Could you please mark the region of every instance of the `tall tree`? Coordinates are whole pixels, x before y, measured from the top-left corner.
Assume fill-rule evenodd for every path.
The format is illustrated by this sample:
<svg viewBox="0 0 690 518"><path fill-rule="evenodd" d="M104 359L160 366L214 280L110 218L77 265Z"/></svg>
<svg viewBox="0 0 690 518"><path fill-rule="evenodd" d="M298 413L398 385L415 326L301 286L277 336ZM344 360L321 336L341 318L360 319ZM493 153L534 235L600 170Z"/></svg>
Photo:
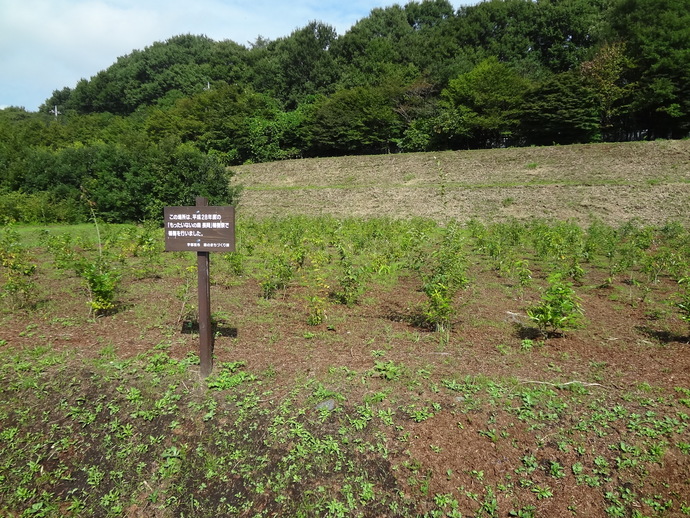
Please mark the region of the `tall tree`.
<svg viewBox="0 0 690 518"><path fill-rule="evenodd" d="M274 85L272 92L290 109L295 108L297 104L312 95L332 92L339 73L334 60L329 51L331 46L337 38L337 34L334 28L324 23L313 21L306 26L293 32L289 37L283 38L269 44L267 57L273 61L273 69L276 73L273 79Z"/></svg>
<svg viewBox="0 0 690 518"><path fill-rule="evenodd" d="M574 70L555 75L533 88L530 92L521 117L520 133L524 143L528 145L542 145L585 143L600 140L600 120L595 91L589 86L581 75Z"/></svg>
<svg viewBox="0 0 690 518"><path fill-rule="evenodd" d="M495 56L477 65L473 70L450 81L449 85L442 93L443 101L457 120L462 133L467 134L467 144L471 147L491 147L503 145L512 137L519 124L523 99L529 87L530 83L507 65L499 62Z"/></svg>
<svg viewBox="0 0 690 518"><path fill-rule="evenodd" d="M400 126L398 117L395 111L396 100L401 92L396 89L381 87L363 86L341 90L317 104L309 126L310 151L314 154L322 156L327 149L329 154L341 155L346 154L371 154L390 151L395 139L399 136Z"/></svg>
<svg viewBox="0 0 690 518"><path fill-rule="evenodd" d="M441 24L452 17L454 13L452 5L448 0L424 0L420 2L411 1L404 6L405 11L409 25L415 30L420 31L435 27Z"/></svg>
<svg viewBox="0 0 690 518"><path fill-rule="evenodd" d="M539 0L532 5L535 11L531 17L534 25L529 36L534 45L532 49L539 57L539 61L551 71L557 73L575 69L581 61L585 59L596 42L598 27L603 14L608 6L610 0Z"/></svg>
<svg viewBox="0 0 690 518"><path fill-rule="evenodd" d="M616 140L626 136L621 131L620 123L617 128L613 125L620 122L629 110L629 97L636 85L628 83L623 76L632 67L632 61L625 54L625 45L622 41L602 45L592 59L582 63L580 69L584 79L591 86L598 105L603 140Z"/></svg>
<svg viewBox="0 0 690 518"><path fill-rule="evenodd" d="M249 88L221 83L216 83L213 88L190 98L181 99L170 109L161 108L153 110L147 121L148 133L154 141L159 142L172 138L185 143L191 143L203 152L216 154L226 165L241 163L251 158L250 129L248 122L251 118L271 119L278 111L277 103L268 96L255 93Z"/></svg>
<svg viewBox="0 0 690 518"><path fill-rule="evenodd" d="M609 20L613 33L611 37L625 41L627 54L636 65L628 69L626 75L627 81L638 84L632 107L634 117L631 121L641 133L650 138L679 138L687 136L690 131L690 7L687 0L618 0L610 13Z"/></svg>
<svg viewBox="0 0 690 518"><path fill-rule="evenodd" d="M201 91L216 80L234 81L243 76L246 49L230 41L219 44L204 36L179 35L162 42L156 42L143 50L137 50L120 58L106 70L100 72L90 79L79 82L65 103L67 108L71 108L83 113L96 111L127 115L134 112L138 107L153 105L168 97L190 96ZM53 98L62 99L62 94L54 93Z"/></svg>
<svg viewBox="0 0 690 518"><path fill-rule="evenodd" d="M342 69L341 86L347 88L359 86L377 86L390 82L391 72L399 77L406 73L401 71L415 66L408 57L409 46L405 44L407 37L414 32L404 9L397 4L390 7L373 9L368 17L359 21L333 45L333 53ZM415 70L414 75L419 72Z"/></svg>

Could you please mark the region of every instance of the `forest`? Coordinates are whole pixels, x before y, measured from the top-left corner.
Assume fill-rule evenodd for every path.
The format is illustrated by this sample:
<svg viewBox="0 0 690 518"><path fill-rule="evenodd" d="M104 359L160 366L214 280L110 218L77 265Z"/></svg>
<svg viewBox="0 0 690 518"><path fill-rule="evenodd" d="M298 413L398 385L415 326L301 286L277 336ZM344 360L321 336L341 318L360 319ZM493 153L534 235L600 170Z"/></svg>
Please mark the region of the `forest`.
<svg viewBox="0 0 690 518"><path fill-rule="evenodd" d="M227 184L234 165L298 158L640 140L687 138L690 133L690 0L490 0L455 10L447 0L426 0L374 9L341 36L326 22L314 21L275 41L258 36L254 42L216 41L202 35L178 35L118 58L110 67L70 87L55 90L36 113L15 106L0 110L0 220L47 223L84 221L96 214L108 222L133 222L159 218L163 205L190 204L196 194L208 197L211 203L232 203L239 195Z"/></svg>

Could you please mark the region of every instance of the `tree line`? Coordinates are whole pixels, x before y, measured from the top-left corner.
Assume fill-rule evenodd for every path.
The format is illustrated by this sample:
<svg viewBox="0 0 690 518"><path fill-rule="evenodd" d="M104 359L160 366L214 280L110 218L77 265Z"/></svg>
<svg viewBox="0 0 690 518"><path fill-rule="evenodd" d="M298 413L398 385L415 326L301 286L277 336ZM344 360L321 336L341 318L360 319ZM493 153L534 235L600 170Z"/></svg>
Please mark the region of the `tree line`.
<svg viewBox="0 0 690 518"><path fill-rule="evenodd" d="M187 204L192 187L212 200L232 199L224 169L235 164L308 157L687 137L690 133L690 0L491 0L454 10L448 0L426 0L374 9L341 36L328 24L314 20L285 37L271 41L261 37L245 45L193 35L179 35L119 58L110 67L72 87L54 91L36 114L17 107L0 110L0 214L17 219L67 219L86 218L88 205L112 221L154 218L163 204ZM46 214L46 199L53 213ZM50 114L57 105L60 115Z"/></svg>

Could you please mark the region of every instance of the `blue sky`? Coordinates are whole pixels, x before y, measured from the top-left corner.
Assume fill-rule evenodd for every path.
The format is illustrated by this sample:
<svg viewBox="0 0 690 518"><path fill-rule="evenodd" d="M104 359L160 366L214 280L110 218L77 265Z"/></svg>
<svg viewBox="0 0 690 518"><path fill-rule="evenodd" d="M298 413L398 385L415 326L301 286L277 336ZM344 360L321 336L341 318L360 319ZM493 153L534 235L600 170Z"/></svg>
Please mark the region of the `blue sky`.
<svg viewBox="0 0 690 518"><path fill-rule="evenodd" d="M369 15L372 9L397 4L404 5L408 1L368 0L55 0L0 0L0 108L18 106L34 112L56 90L75 86L81 78L87 79L114 63L118 57L179 34L202 34L217 40L229 39L241 44L255 41L258 36L274 39L284 36L314 20L330 24L342 35L357 21ZM475 2L468 0L450 0L455 8Z"/></svg>

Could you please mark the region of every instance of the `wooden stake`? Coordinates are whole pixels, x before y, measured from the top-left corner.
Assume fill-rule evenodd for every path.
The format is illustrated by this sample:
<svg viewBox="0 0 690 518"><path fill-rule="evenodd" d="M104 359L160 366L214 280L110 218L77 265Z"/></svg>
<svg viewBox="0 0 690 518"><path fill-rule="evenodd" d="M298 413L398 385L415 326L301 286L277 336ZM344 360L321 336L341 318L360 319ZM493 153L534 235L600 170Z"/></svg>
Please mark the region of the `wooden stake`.
<svg viewBox="0 0 690 518"><path fill-rule="evenodd" d="M209 252L197 252L198 288L199 335L200 339L199 350L201 375L205 378L211 373L213 365L212 329L210 307L210 256ZM208 202L207 198L201 197L196 197L196 207L208 206Z"/></svg>

